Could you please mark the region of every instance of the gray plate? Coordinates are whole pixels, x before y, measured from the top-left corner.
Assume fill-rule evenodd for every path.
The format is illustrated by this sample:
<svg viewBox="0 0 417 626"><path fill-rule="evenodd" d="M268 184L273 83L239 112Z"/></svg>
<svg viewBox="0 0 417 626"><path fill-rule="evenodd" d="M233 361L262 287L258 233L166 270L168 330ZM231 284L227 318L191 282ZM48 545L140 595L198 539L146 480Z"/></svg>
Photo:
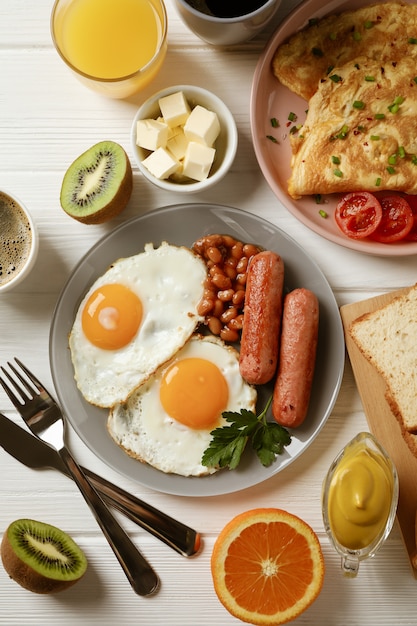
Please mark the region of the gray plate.
<svg viewBox="0 0 417 626"><path fill-rule="evenodd" d="M72 426L87 446L104 462L123 475L143 485L165 493L187 496L209 496L230 493L258 484L281 471L297 458L313 441L331 413L339 391L344 368L345 348L343 330L338 307L329 284L319 268L297 243L272 224L242 210L218 205L188 203L161 208L127 221L99 241L79 262L61 293L53 317L50 334L50 357L52 376L60 403ZM320 304L320 325L316 372L308 415L303 425L294 431L291 445L268 469L262 466L250 448L246 449L240 465L235 471L223 470L213 475L201 478L188 478L162 472L129 457L113 442L106 430L107 411L87 404L77 390L68 345L68 338L80 301L95 279L106 271L109 265L117 259L142 252L146 243L151 242L158 246L164 240L172 244L189 246L200 237L212 233L229 234L245 242L254 242L281 255L285 265L285 288L308 287L318 296ZM268 398L271 388L259 389L260 405Z"/></svg>

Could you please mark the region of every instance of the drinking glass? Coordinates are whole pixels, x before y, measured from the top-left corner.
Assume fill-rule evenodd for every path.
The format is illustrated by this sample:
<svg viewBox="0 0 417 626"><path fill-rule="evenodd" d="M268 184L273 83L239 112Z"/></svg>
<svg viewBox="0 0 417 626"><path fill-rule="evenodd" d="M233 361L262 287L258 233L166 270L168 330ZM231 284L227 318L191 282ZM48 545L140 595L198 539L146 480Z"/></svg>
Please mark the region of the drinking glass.
<svg viewBox="0 0 417 626"><path fill-rule="evenodd" d="M159 71L164 61L167 49L167 16L164 1L158 0L55 0L51 16L51 34L56 50L67 65L81 82L98 93L115 98L125 98L147 86Z"/></svg>

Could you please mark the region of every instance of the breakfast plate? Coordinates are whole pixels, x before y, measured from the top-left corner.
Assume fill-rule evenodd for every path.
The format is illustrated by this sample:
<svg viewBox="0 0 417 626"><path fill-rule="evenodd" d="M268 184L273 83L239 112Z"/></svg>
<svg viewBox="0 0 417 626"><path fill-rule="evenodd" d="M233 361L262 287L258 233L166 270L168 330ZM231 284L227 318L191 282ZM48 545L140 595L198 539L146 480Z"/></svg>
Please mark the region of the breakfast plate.
<svg viewBox="0 0 417 626"><path fill-rule="evenodd" d="M72 426L90 450L105 463L123 475L143 485L165 493L187 496L207 496L231 493L257 484L280 472L304 452L313 441L330 415L338 394L344 369L345 348L342 324L337 304L330 286L319 268L300 246L274 225L245 211L220 205L187 203L160 208L125 222L103 238L80 260L63 289L55 308L50 331L50 359L52 376L59 401ZM317 362L309 412L303 425L293 432L292 442L269 468L263 467L251 449L246 449L238 468L231 471L224 469L210 476L189 478L173 474L166 474L130 457L119 448L107 432L107 410L92 406L86 402L77 389L68 344L68 338L80 301L96 278L103 274L116 259L141 253L146 243L151 242L158 247L164 240L172 244L190 246L200 237L214 233L229 234L242 241L255 243L280 254L285 264L285 289L307 286L317 295L320 305L320 323ZM259 401L262 409L272 390L266 386L259 389Z"/></svg>
<svg viewBox="0 0 417 626"><path fill-rule="evenodd" d="M273 74L271 64L277 47L291 35L307 25L310 19L361 7L368 4L374 4L373 0L333 0L325 4L320 0L307 0L295 9L282 23L275 32L266 47L259 60L254 74L251 93L250 114L252 136L255 153L261 170L270 187L282 204L301 222L313 231L331 241L348 248L369 254L383 256L401 256L417 254L417 242L403 242L386 244L365 240L357 240L349 238L340 231L333 217L334 210L340 195L330 194L322 198L322 203L318 204L313 196L306 196L298 200L292 199L287 192L287 181L291 174L290 161L291 157L290 132L294 123L288 120L289 114L295 114L297 124L304 122L308 105L306 101L283 86ZM280 126L273 125L272 120L276 120Z"/></svg>

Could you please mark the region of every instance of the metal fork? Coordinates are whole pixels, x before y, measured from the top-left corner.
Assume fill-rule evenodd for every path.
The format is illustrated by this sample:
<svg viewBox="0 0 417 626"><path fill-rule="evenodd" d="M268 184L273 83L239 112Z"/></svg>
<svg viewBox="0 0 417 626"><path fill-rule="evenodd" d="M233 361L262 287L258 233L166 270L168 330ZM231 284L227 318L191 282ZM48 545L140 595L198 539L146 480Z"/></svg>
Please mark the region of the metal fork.
<svg viewBox="0 0 417 626"><path fill-rule="evenodd" d="M159 587L159 579L150 565L136 547L125 532L72 456L65 444L66 421L59 407L53 400L38 379L16 357L15 362L26 375L32 384L30 385L18 370L9 362L9 367L21 385L1 366L1 370L18 393L21 399L17 396L4 380L0 378L1 383L8 396L32 432L55 449L68 469L87 503L90 507L109 544L119 561L133 589L138 594L143 596L152 594Z"/></svg>

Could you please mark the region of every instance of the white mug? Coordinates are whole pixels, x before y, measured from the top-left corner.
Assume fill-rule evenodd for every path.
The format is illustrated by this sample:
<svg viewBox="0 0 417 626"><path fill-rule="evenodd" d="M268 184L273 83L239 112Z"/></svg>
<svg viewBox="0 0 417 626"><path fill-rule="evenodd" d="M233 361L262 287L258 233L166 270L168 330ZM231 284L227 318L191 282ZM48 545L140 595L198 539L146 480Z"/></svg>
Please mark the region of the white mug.
<svg viewBox="0 0 417 626"><path fill-rule="evenodd" d="M222 8L217 11L217 15L210 14L210 3L205 0L174 0L178 12L184 23L200 38L212 45L225 46L243 42L254 37L272 21L281 3L281 0L267 0L259 6L260 2L252 3L256 9L246 13L231 17L223 17L226 13L225 9L228 5L227 0L219 1L218 6ZM241 2L236 4L244 7L247 3Z"/></svg>

